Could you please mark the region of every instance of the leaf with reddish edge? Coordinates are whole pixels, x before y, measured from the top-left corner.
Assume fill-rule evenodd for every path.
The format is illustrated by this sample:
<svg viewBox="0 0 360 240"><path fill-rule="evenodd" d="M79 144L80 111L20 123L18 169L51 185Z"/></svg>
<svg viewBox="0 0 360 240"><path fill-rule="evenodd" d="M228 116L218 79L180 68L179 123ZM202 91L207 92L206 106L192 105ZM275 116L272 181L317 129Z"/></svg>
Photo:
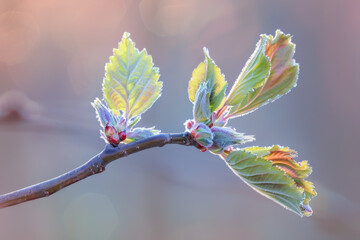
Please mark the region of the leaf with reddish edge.
<svg viewBox="0 0 360 240"><path fill-rule="evenodd" d="M281 170L282 174L293 180L292 187L296 186L303 193L303 197L299 204L298 208L294 209L286 205L286 200L284 203L284 196L280 197L283 199L277 199L276 195L270 194L270 198L267 194L272 192L278 186L271 186L271 182L266 182L267 187L264 191L264 186L258 183L264 179L262 179L263 175L255 175L260 173L253 169L250 168L246 170L251 172L250 176L258 176L257 178L258 184L255 184L255 187L261 187L262 191L262 194L287 207L291 209L301 215L310 216L312 211L309 205L310 200L317 194L312 183L305 180L311 173L312 171L311 167L308 165L307 161L297 162L293 159L297 156L297 152L286 147L276 146L277 145L270 147L251 147L239 149L239 151L244 151L253 154L257 157L257 161L268 161L272 163L272 168L276 167L277 169ZM236 166L235 169L240 171ZM281 195L281 193L277 193L277 195ZM300 213L296 211L300 209Z"/></svg>
<svg viewBox="0 0 360 240"><path fill-rule="evenodd" d="M247 102L248 101L247 97L249 93L254 91L254 89L262 86L268 77L270 73L270 60L268 56L265 55L266 47L269 41L269 37L266 35L261 35L258 43L254 52L246 63L240 74L235 82L228 95L226 99L225 105L233 106L237 106L243 102Z"/></svg>
<svg viewBox="0 0 360 240"><path fill-rule="evenodd" d="M275 100L289 92L296 84L298 78L299 66L293 58L295 51L295 44L291 42L291 36L285 34L279 30L277 30L275 36L269 35L261 35L263 40L266 36L267 41L265 49L265 55L270 59L270 73L264 82L258 82L262 84L254 84L252 91L243 96L240 101L233 101L232 95L229 96L225 104L231 107L228 118L238 117L251 112L268 103ZM263 70L265 74L269 70L265 68Z"/></svg>

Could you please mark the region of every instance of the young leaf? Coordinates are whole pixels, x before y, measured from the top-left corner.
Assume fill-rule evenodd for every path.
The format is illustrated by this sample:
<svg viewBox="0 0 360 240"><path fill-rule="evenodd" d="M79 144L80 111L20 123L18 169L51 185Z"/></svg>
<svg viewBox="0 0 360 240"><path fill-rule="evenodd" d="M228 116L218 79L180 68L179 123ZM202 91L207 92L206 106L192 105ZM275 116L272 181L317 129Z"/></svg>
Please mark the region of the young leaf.
<svg viewBox="0 0 360 240"><path fill-rule="evenodd" d="M244 135L246 134L236 132L236 130L232 128L228 127L218 127L214 126L210 129L213 134L213 144L210 149L210 151L217 154L220 153L227 148L231 146L243 144L247 142L250 142L255 140L254 136L248 135Z"/></svg>
<svg viewBox="0 0 360 240"><path fill-rule="evenodd" d="M210 102L210 90L207 88L206 83L202 82L196 93L195 100L193 107L193 114L194 118L198 123L203 122L207 123L208 122L211 115Z"/></svg>
<svg viewBox="0 0 360 240"><path fill-rule="evenodd" d="M291 36L285 34L278 29L274 37L265 35L261 36L262 40L266 39L265 55L270 59L270 73L265 80L254 81L253 90L242 97L237 97L241 95L230 94L225 103L232 107L228 116L231 118L237 117L248 113L255 110L269 102L277 99L283 95L289 92L292 88L296 86L296 82L298 77L299 66L293 58L295 50L295 44L291 42ZM255 66L258 71L263 71L263 74L258 76L263 76L268 73L268 66L259 64ZM237 90L238 85L236 83L231 93L239 92ZM258 46L263 46L262 43Z"/></svg>
<svg viewBox="0 0 360 240"><path fill-rule="evenodd" d="M94 108L96 112L96 117L100 123L101 128L102 127L105 127L106 125L111 124L112 126L116 126L116 118L114 117L112 112L102 103L100 99L96 98L91 104Z"/></svg>
<svg viewBox="0 0 360 240"><path fill-rule="evenodd" d="M129 118L128 125L127 127L131 129L132 128L140 121L141 117L140 115L134 117L130 119Z"/></svg>
<svg viewBox="0 0 360 240"><path fill-rule="evenodd" d="M269 40L269 37L265 35L261 35L258 43L254 52L248 60L245 66L235 82L226 100L226 104L232 106L236 106L242 102L246 102L248 94L254 91L254 89L262 86L270 73L270 61L269 57L265 53L267 44Z"/></svg>
<svg viewBox="0 0 360 240"><path fill-rule="evenodd" d="M240 149L232 152L227 156L226 161L231 170L246 183L256 191L268 198L276 202L301 216L310 216L312 211L309 205L310 198L316 195L311 183L304 180L302 177L310 174L309 166L303 162L299 164L293 160L294 155L294 151L276 146L274 147L263 148L255 147ZM305 185L302 181L306 181Z"/></svg>
<svg viewBox="0 0 360 240"><path fill-rule="evenodd" d="M304 209L312 209L308 206L307 206L310 200L317 195L317 194L312 183L303 179L307 178L311 174L312 170L307 161L297 162L292 159L297 156L297 152L288 148L275 145L271 147L253 147L245 148L245 150L253 153L266 159L271 161L275 167L276 166L282 170L295 181L296 185L304 189L305 193L305 197L303 205Z"/></svg>
<svg viewBox="0 0 360 240"><path fill-rule="evenodd" d="M154 102L160 97L162 88L162 82L158 81L160 75L158 68L154 67L152 57L148 55L145 49L141 51L135 48L135 44L130 38L130 34L125 32L118 46L118 49L113 49L113 56L110 57L110 62L106 64L105 69L106 73L103 83L103 89L104 99L109 107L115 112L123 111L126 118L126 120L141 114L151 107Z"/></svg>
<svg viewBox="0 0 360 240"><path fill-rule="evenodd" d="M189 82L188 92L190 101L194 103L195 101L196 95L201 83L206 83L206 87L210 93L209 97L209 101L211 113L215 111L223 105L225 98L225 92L227 85L227 83L223 74L221 74L221 70L216 65L214 61L210 58L208 50L204 47L205 60L199 64L197 68L193 71L192 76Z"/></svg>
<svg viewBox="0 0 360 240"><path fill-rule="evenodd" d="M160 130L157 130L153 128L133 128L135 129L131 129L128 133L127 131L127 136L125 140L124 139L124 143L128 143L142 139L147 138L160 133Z"/></svg>

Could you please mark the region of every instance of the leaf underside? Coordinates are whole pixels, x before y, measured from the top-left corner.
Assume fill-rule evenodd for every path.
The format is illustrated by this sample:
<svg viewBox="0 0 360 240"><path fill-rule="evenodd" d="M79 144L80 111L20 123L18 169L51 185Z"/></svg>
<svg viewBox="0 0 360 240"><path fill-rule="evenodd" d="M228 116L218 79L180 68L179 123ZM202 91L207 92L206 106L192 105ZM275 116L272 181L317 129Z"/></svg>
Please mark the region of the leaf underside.
<svg viewBox="0 0 360 240"><path fill-rule="evenodd" d="M311 182L304 180L311 172L311 169L305 160L299 164L292 159L296 156L296 152L287 148L282 148L278 146L264 148L254 147L239 149L232 152L227 156L226 161L231 170L246 183L256 191L268 198L276 202L301 216L310 216L312 211L309 205L310 199L317 195Z"/></svg>

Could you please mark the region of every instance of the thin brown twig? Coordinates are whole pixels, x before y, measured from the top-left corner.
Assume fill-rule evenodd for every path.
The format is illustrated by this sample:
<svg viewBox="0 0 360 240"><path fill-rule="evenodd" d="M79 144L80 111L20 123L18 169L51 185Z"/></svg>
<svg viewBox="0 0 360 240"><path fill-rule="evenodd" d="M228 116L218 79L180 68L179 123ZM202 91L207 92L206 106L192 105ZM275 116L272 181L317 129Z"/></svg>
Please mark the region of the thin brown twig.
<svg viewBox="0 0 360 240"><path fill-rule="evenodd" d="M178 144L188 146L195 144L189 134L186 131L185 133L165 134L160 134L133 142L128 144L122 144L116 147L108 144L103 151L96 155L84 164L62 175L34 185L12 192L0 196L0 209L40 198L47 197L72 184L95 174L103 172L109 163L115 160L140 151L150 148L157 147L161 147L167 144Z"/></svg>

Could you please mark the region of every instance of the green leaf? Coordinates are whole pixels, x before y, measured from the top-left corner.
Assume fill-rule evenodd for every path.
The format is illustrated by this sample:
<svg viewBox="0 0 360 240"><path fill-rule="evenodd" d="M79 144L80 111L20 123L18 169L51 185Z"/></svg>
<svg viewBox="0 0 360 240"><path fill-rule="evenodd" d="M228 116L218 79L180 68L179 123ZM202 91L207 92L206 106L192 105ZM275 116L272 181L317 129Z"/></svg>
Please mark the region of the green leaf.
<svg viewBox="0 0 360 240"><path fill-rule="evenodd" d="M246 183L256 191L268 198L276 202L301 216L310 216L312 213L309 203L310 199L317 195L311 183L303 179L311 173L311 169L305 160L299 164L292 159L296 156L296 152L287 148L276 146L263 148L254 147L239 149L228 154L226 161L231 170Z"/></svg>
<svg viewBox="0 0 360 240"><path fill-rule="evenodd" d="M226 104L232 106L236 106L244 101L246 103L248 94L254 91L254 89L262 86L270 73L270 61L269 57L265 55L266 46L269 40L269 37L265 35L261 35L258 43L254 52L248 60L234 84L226 100Z"/></svg>
<svg viewBox="0 0 360 240"><path fill-rule="evenodd" d="M196 93L195 100L193 107L193 115L195 120L199 123L203 122L207 123L208 122L211 115L210 102L210 94L211 94L205 83L201 83L199 88Z"/></svg>
<svg viewBox="0 0 360 240"><path fill-rule="evenodd" d="M130 33L124 33L123 37L117 48L113 50L113 56L110 57L110 62L106 64L105 69L106 73L103 83L103 89L104 99L111 110L112 109L116 114L122 111L127 119L137 116L141 114L151 107L154 102L160 97L162 88L162 82L158 81L160 76L159 69L153 66L153 61L151 56L147 54L146 50L139 51L135 46L135 44L130 38Z"/></svg>
<svg viewBox="0 0 360 240"><path fill-rule="evenodd" d="M190 101L194 103L195 102L196 94L200 87L201 83L206 83L206 87L210 93L209 98L210 109L212 113L213 112L220 108L223 104L225 100L225 92L227 85L227 83L223 74L221 74L221 70L217 66L214 61L210 58L208 50L204 47L205 60L199 64L197 68L193 71L192 76L189 82L188 92Z"/></svg>
<svg viewBox="0 0 360 240"><path fill-rule="evenodd" d="M141 116L139 115L134 117L130 119L129 118L128 125L127 127L131 129L132 128L141 120Z"/></svg>
<svg viewBox="0 0 360 240"><path fill-rule="evenodd" d="M162 131L154 129L154 127L150 128L135 128L126 133L127 135L126 140L125 138L124 143L128 143L136 141L142 139L147 138L160 133Z"/></svg>
<svg viewBox="0 0 360 240"><path fill-rule="evenodd" d="M276 37L264 35L261 36L261 43L257 46L263 46L262 40L266 43L265 52L266 57L270 60L270 74L266 77L265 81L261 80L264 78L256 78L260 81L254 81L253 90L244 95L236 94L239 91L233 90L227 99L225 104L232 106L228 117L232 118L237 117L253 111L269 102L274 101L283 95L289 92L292 88L296 86L296 82L298 78L299 66L293 58L295 51L295 44L291 42L291 36L285 34L279 30L277 30L275 36ZM255 66L257 70L264 73L258 76L263 76L268 73L268 66L265 64ZM233 89L237 89L236 84Z"/></svg>

